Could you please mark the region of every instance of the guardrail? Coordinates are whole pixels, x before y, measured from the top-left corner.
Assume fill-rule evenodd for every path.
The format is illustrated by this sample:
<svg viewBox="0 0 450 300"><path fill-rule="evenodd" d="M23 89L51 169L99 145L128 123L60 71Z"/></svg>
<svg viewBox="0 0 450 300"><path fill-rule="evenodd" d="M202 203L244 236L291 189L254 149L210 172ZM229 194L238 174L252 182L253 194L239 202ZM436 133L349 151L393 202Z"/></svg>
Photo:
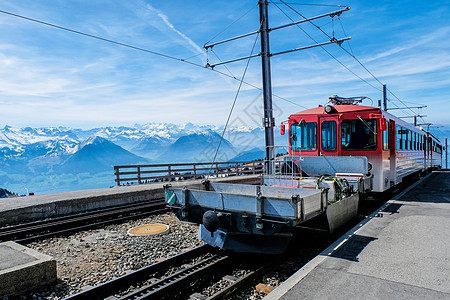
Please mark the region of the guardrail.
<svg viewBox="0 0 450 300"><path fill-rule="evenodd" d="M236 162L223 162L187 163L163 164L135 165L130 165L114 166L116 179L115 180L118 186L123 185L120 183L132 184L137 183L139 184L151 182L180 180L199 179L209 175L218 177L223 176L235 176L249 174L259 174L263 172L263 161L240 161Z"/></svg>

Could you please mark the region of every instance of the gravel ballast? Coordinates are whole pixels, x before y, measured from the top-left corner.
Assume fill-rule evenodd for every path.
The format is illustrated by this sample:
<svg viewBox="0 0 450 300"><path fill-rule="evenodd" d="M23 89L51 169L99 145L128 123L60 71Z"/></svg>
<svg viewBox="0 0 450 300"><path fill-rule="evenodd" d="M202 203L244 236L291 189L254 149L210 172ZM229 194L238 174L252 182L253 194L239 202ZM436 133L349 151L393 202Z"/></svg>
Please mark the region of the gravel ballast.
<svg viewBox="0 0 450 300"><path fill-rule="evenodd" d="M60 299L111 279L153 263L159 258L173 256L187 249L203 244L197 237L197 226L177 221L172 213L161 214L143 219L130 221L122 224L109 225L100 229L84 231L68 236L53 238L31 243L26 246L56 258L57 264L58 281L53 284L22 296L23 299ZM164 235L150 236L130 236L126 234L130 228L150 223L162 223L170 226L170 233Z"/></svg>

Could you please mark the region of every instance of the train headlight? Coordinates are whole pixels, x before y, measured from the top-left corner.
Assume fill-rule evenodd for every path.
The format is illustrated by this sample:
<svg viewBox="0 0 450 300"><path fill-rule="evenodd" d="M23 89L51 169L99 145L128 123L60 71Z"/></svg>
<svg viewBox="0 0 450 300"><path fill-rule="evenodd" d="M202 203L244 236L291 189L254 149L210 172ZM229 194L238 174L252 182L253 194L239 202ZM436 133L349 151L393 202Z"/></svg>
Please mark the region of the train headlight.
<svg viewBox="0 0 450 300"><path fill-rule="evenodd" d="M328 105L326 105L324 109L326 113L331 113L333 110L332 106Z"/></svg>
<svg viewBox="0 0 450 300"><path fill-rule="evenodd" d="M370 172L372 170L373 166L369 161L368 166L368 171Z"/></svg>

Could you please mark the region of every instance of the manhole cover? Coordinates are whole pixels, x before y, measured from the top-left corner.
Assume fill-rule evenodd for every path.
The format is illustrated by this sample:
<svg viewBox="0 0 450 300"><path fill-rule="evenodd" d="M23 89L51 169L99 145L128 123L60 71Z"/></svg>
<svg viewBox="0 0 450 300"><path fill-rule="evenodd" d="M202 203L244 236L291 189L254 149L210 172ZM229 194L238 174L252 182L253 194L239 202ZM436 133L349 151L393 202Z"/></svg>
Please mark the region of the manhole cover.
<svg viewBox="0 0 450 300"><path fill-rule="evenodd" d="M164 234L169 233L169 226L164 224L154 223L156 224L149 224L143 225L129 229L127 233L131 236L142 236L153 235Z"/></svg>

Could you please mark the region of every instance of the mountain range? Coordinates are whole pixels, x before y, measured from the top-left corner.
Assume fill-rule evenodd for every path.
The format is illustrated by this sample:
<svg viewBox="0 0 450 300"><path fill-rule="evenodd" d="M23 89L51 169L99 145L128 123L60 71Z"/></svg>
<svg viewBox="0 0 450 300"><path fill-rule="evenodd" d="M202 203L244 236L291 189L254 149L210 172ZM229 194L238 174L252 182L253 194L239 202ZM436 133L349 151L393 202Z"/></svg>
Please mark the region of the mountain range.
<svg viewBox="0 0 450 300"><path fill-rule="evenodd" d="M210 162L216 156L216 161L246 160L259 159L263 157L264 133L262 128L241 127L228 129L222 140L221 135L223 127L208 125L197 125L190 123L180 125L168 123L151 123L129 127L104 127L85 130L62 127L30 128L22 128L7 126L0 130L0 187L22 194L30 192L43 193L114 186L114 165L187 162ZM220 142L220 152L215 153Z"/></svg>

